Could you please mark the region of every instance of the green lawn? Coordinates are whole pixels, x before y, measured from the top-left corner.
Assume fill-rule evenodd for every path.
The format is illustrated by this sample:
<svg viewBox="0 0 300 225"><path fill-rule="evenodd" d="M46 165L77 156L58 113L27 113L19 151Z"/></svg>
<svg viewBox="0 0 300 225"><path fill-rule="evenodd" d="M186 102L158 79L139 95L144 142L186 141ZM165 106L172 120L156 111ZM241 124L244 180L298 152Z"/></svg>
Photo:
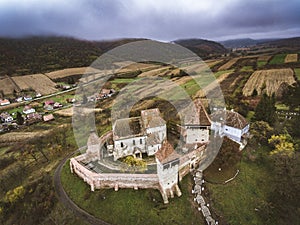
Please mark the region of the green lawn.
<svg viewBox="0 0 300 225"><path fill-rule="evenodd" d="M227 223L232 225L245 224L249 225L252 224L264 224L257 210L260 210L260 206L264 203L268 196L269 184L269 174L266 169L264 165L259 165L255 163L242 161L240 164L240 172L236 178L236 179L230 182L225 185L207 184L210 193L213 200L213 204L212 207L216 209L219 214L223 215Z"/></svg>
<svg viewBox="0 0 300 225"><path fill-rule="evenodd" d="M197 93L200 89L199 85L198 84L194 79L192 79L187 82L179 86L183 87L189 96L192 96Z"/></svg>
<svg viewBox="0 0 300 225"><path fill-rule="evenodd" d="M226 73L231 73L235 70L233 69L229 70L222 70L215 73L214 74L216 78L217 78Z"/></svg>
<svg viewBox="0 0 300 225"><path fill-rule="evenodd" d="M295 73L298 80L299 82L300 80L300 68L294 68Z"/></svg>
<svg viewBox="0 0 300 225"><path fill-rule="evenodd" d="M121 189L117 192L111 189L105 190L97 190L91 193L89 185L85 183L76 175L70 174L69 165L67 162L62 171L62 182L67 193L80 207L86 210L90 213L112 224L124 224L128 225L145 224L178 224L185 225L195 224L204 225L204 221L200 212L199 213L193 205L191 190L192 182L191 176L186 176L180 184L183 195L179 198L175 195L174 199L171 199L169 204L164 205L159 191L150 189L143 190Z"/></svg>
<svg viewBox="0 0 300 225"><path fill-rule="evenodd" d="M240 71L243 72L249 72L253 71L253 67L251 66L246 66L242 67Z"/></svg>
<svg viewBox="0 0 300 225"><path fill-rule="evenodd" d="M267 64L267 61L257 61L257 67L262 67Z"/></svg>
<svg viewBox="0 0 300 225"><path fill-rule="evenodd" d="M285 60L286 54L278 54L274 56L269 63L270 64L272 65L277 64L283 64Z"/></svg>

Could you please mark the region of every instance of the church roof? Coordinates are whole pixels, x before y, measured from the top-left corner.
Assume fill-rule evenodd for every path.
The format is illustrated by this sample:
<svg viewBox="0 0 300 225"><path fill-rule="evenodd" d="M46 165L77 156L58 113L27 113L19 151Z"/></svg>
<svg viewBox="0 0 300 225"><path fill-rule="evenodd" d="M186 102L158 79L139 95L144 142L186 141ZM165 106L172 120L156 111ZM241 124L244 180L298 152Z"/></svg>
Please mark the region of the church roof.
<svg viewBox="0 0 300 225"><path fill-rule="evenodd" d="M197 99L193 101L190 106L185 108L182 113L185 117L184 123L186 124L184 125L191 125L210 126L211 124L211 122L209 117L200 99ZM187 110L192 110L190 109L194 109L192 112ZM193 106L194 103L194 108Z"/></svg>
<svg viewBox="0 0 300 225"><path fill-rule="evenodd" d="M100 144L100 141L98 136L95 131L91 131L91 132L88 139L87 144L89 146L91 145L95 145Z"/></svg>
<svg viewBox="0 0 300 225"><path fill-rule="evenodd" d="M179 158L180 156L181 155L177 154L171 144L166 140L165 140L162 145L162 146L155 154L156 158L163 164L174 160Z"/></svg>
<svg viewBox="0 0 300 225"><path fill-rule="evenodd" d="M160 144L161 142L160 137L159 139L159 134L155 132L153 133L148 135L147 137L147 141L148 145L153 145Z"/></svg>
<svg viewBox="0 0 300 225"><path fill-rule="evenodd" d="M212 120L215 121L220 121L224 120L226 125L232 127L240 129L242 129L244 128L249 124L245 118L237 112L230 110L232 111L226 110L225 113L223 111L219 111L215 112L211 115ZM225 118L223 118L224 116L225 114ZM226 118L226 122L225 120Z"/></svg>
<svg viewBox="0 0 300 225"><path fill-rule="evenodd" d="M143 124L144 128L150 128L162 126L166 124L165 120L161 118L159 109L157 108L153 108L155 109L142 110L141 113L141 117Z"/></svg>
<svg viewBox="0 0 300 225"><path fill-rule="evenodd" d="M119 139L134 136L140 135L142 130L141 129L141 122L139 117L133 117L131 118L127 118L116 120L114 124L113 129L114 139Z"/></svg>

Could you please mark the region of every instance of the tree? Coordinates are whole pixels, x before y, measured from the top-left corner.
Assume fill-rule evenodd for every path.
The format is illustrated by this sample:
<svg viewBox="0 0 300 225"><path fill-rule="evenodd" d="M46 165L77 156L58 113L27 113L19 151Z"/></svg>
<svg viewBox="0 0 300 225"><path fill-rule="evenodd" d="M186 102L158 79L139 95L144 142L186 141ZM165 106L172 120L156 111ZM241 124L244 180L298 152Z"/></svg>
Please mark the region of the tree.
<svg viewBox="0 0 300 225"><path fill-rule="evenodd" d="M268 141L273 147L274 148L270 153L271 157L273 155L279 155L285 157L291 157L294 155L295 151L294 145L291 141L292 137L288 134L281 134L279 135L272 135L270 139Z"/></svg>
<svg viewBox="0 0 300 225"><path fill-rule="evenodd" d="M5 201L10 203L13 204L17 202L19 200L23 199L23 198L25 194L25 190L23 186L19 186L14 189L7 192L4 199L5 199Z"/></svg>
<svg viewBox="0 0 300 225"><path fill-rule="evenodd" d="M278 194L287 199L292 199L296 197L297 193L296 189L299 184L299 180L298 178L297 171L299 171L299 156L297 159L296 154L295 147L292 141L292 137L286 132L284 134L276 135L272 135L268 141L273 149L270 153L271 158L273 159L273 163L275 175L276 184L274 187L274 191Z"/></svg>
<svg viewBox="0 0 300 225"><path fill-rule="evenodd" d="M251 123L251 127L250 129L254 139L260 143L261 144L268 144L268 140L271 136L274 131L274 130L267 122L263 121L258 121Z"/></svg>
<svg viewBox="0 0 300 225"><path fill-rule="evenodd" d="M271 97L264 93L255 110L255 112L254 119L257 121L263 121L267 122L271 125L274 124L276 117L275 97L274 93Z"/></svg>
<svg viewBox="0 0 300 225"><path fill-rule="evenodd" d="M289 88L286 95L284 99L284 102L289 105L290 109L290 110L294 110L296 108L300 106L299 104L300 94L300 85L299 83Z"/></svg>
<svg viewBox="0 0 300 225"><path fill-rule="evenodd" d="M258 94L257 90L255 88L252 93L252 97L256 97Z"/></svg>
<svg viewBox="0 0 300 225"><path fill-rule="evenodd" d="M16 115L16 121L18 125L23 125L24 123L24 119L21 113L18 111Z"/></svg>

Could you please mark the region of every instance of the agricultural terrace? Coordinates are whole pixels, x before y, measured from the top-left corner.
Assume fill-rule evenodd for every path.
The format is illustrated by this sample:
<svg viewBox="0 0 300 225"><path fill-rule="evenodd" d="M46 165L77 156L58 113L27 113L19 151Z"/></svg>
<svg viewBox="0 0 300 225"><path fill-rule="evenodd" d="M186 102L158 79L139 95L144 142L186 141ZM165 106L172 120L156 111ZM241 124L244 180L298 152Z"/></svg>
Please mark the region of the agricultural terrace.
<svg viewBox="0 0 300 225"><path fill-rule="evenodd" d="M259 95L264 91L269 95L276 93L278 89L282 83L286 83L290 85L296 82L294 77L293 75L294 73L292 69L288 68L284 69L277 69L263 70L255 71L248 80L245 85L243 89L243 95L246 96L250 96L252 95L254 90L256 90Z"/></svg>
<svg viewBox="0 0 300 225"><path fill-rule="evenodd" d="M234 58L228 61L228 62L224 64L220 67L219 66L218 71L227 70L231 68L239 59L240 58Z"/></svg>
<svg viewBox="0 0 300 225"><path fill-rule="evenodd" d="M281 64L285 63L286 54L279 54L275 55L270 61L269 64L272 65Z"/></svg>
<svg viewBox="0 0 300 225"><path fill-rule="evenodd" d="M296 62L298 61L298 54L287 54L285 58L285 63Z"/></svg>

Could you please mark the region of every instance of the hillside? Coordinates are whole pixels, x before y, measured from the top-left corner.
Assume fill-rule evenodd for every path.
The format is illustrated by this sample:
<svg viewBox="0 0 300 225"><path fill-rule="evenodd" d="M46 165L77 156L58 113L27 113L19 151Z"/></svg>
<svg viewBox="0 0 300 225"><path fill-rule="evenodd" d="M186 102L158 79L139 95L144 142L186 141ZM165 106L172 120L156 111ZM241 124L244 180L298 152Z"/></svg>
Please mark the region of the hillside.
<svg viewBox="0 0 300 225"><path fill-rule="evenodd" d="M276 47L283 47L294 48L295 51L295 48L299 49L300 47L300 37L293 37L294 38L277 39L279 40L267 41L261 43L264 45L268 45Z"/></svg>
<svg viewBox="0 0 300 225"><path fill-rule="evenodd" d="M209 58L210 55L221 55L225 53L227 53L227 49L222 45L219 43L212 41L200 39L180 39L182 40L177 40L173 42L189 49L204 59Z"/></svg>
<svg viewBox="0 0 300 225"><path fill-rule="evenodd" d="M246 38L243 38L239 39L232 39L218 42L220 43L225 47L230 49L233 48L249 47L254 46L258 44L272 42L272 41L276 41L278 39L256 39Z"/></svg>
<svg viewBox="0 0 300 225"><path fill-rule="evenodd" d="M234 39L222 41L219 42L225 47L228 48L237 48L241 47L252 46L257 44L257 40L252 39L248 38L243 38L245 39Z"/></svg>
<svg viewBox="0 0 300 225"><path fill-rule="evenodd" d="M0 65L1 69L0 73L0 77L4 75L18 75L42 73L50 72L56 70L68 68L89 66L93 61L103 53L117 46L140 39L124 39L108 41L88 41L65 37L27 37L25 38L0 38Z"/></svg>

